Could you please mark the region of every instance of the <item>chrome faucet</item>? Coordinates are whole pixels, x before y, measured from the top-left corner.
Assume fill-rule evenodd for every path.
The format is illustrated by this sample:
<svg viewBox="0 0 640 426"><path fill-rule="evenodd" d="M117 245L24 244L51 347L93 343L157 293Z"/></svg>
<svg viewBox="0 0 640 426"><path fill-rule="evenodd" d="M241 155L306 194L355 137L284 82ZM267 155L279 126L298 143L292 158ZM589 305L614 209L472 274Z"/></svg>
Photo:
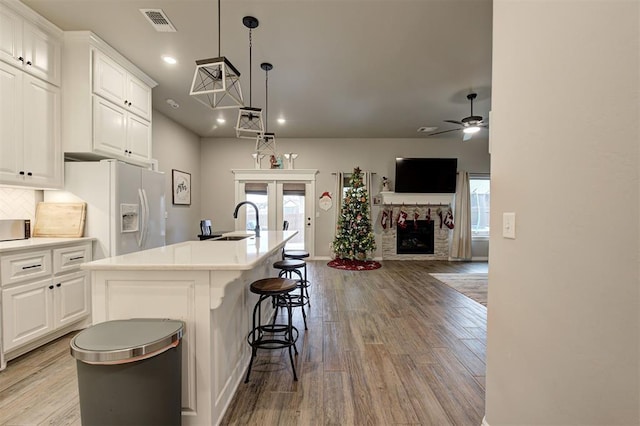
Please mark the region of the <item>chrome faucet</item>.
<svg viewBox="0 0 640 426"><path fill-rule="evenodd" d="M239 208L244 204L248 204L252 206L255 210L256 214L256 225L254 230L255 232L255 237L258 238L260 237L260 232L259 215L258 208L256 204L252 202L248 201L242 201L236 205L233 215L234 219L237 219L237 216Z"/></svg>

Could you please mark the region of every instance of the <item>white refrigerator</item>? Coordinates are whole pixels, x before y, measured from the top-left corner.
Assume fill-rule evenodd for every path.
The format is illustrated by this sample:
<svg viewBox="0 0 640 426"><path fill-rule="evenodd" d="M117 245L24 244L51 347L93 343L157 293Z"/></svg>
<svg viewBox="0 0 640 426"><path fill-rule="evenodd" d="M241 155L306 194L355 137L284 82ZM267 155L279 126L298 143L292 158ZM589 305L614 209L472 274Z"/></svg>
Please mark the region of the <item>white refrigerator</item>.
<svg viewBox="0 0 640 426"><path fill-rule="evenodd" d="M165 174L115 160L103 160L92 162L65 162L65 191L45 191L44 200L50 202L70 202L85 201L87 205L84 235L98 239L94 244L94 259L98 259L115 256L165 245L166 228L165 223Z"/></svg>

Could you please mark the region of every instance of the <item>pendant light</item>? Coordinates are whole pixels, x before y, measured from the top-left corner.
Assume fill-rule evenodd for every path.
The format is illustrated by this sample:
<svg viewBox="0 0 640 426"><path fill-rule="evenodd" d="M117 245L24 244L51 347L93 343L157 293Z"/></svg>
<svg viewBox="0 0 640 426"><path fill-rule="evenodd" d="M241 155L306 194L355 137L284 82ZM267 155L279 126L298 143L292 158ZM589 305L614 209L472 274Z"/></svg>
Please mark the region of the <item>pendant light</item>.
<svg viewBox="0 0 640 426"><path fill-rule="evenodd" d="M243 23L249 30L249 107L240 107L236 127L236 136L239 138L253 139L264 132L264 126L262 118L262 108L253 108L251 99L252 93L251 87L252 83L252 30L258 27L259 23L255 17L249 16L245 16L243 19Z"/></svg>
<svg viewBox="0 0 640 426"><path fill-rule="evenodd" d="M261 68L265 71L265 131L257 136L256 143L256 154L276 155L276 147L275 134L267 131L268 129L268 72L273 69L273 64L265 62L261 64Z"/></svg>
<svg viewBox="0 0 640 426"><path fill-rule="evenodd" d="M222 109L235 108L244 104L240 82L240 73L231 63L226 57L222 56L220 52L221 48L220 0L218 0L218 57L206 59L196 60L196 68L191 86L190 95L200 102L212 109Z"/></svg>

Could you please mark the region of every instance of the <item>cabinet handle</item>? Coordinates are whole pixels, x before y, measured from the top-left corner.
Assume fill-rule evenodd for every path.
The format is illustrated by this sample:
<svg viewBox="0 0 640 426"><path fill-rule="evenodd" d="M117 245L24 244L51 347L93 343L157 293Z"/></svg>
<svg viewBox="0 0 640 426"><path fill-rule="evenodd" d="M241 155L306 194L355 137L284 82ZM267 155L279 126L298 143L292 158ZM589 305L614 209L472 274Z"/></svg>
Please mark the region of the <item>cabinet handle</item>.
<svg viewBox="0 0 640 426"><path fill-rule="evenodd" d="M25 172L24 171L20 171L19 174L19 175L23 175L21 176L25 175Z"/></svg>
<svg viewBox="0 0 640 426"><path fill-rule="evenodd" d="M71 261L82 259L85 257L83 256L76 256L78 257L74 257L70 258L70 262Z"/></svg>
<svg viewBox="0 0 640 426"><path fill-rule="evenodd" d="M32 172L28 172L27 174L28 176L32 176L33 175Z"/></svg>
<svg viewBox="0 0 640 426"><path fill-rule="evenodd" d="M127 106L128 102L127 100L124 100L124 105Z"/></svg>
<svg viewBox="0 0 640 426"><path fill-rule="evenodd" d="M47 288L52 289L54 289L54 287L55 286L51 285Z"/></svg>
<svg viewBox="0 0 640 426"><path fill-rule="evenodd" d="M16 59L19 60L17 61L24 62L24 58L21 56Z"/></svg>
<svg viewBox="0 0 640 426"><path fill-rule="evenodd" d="M40 267L43 265L41 264L34 264L36 265L24 266L21 268L24 270L31 269Z"/></svg>
<svg viewBox="0 0 640 426"><path fill-rule="evenodd" d="M61 287L61 283L59 283L55 285L57 286L55 287L59 287L57 288Z"/></svg>
<svg viewBox="0 0 640 426"><path fill-rule="evenodd" d="M128 102L128 106L131 106L133 104L130 102Z"/></svg>
<svg viewBox="0 0 640 426"><path fill-rule="evenodd" d="M31 66L32 64L32 62L31 61L27 61L26 64L26 65Z"/></svg>

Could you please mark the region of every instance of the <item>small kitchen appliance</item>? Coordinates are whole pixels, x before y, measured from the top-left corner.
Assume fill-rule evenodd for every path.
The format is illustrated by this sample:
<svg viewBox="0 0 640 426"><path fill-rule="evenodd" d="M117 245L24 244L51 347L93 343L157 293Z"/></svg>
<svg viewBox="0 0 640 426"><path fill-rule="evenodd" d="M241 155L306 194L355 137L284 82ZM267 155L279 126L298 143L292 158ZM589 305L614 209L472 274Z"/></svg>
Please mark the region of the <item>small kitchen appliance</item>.
<svg viewBox="0 0 640 426"><path fill-rule="evenodd" d="M29 219L13 219L9 220L0 220L0 241L6 241L15 240L26 239L30 238L31 232L31 227Z"/></svg>

